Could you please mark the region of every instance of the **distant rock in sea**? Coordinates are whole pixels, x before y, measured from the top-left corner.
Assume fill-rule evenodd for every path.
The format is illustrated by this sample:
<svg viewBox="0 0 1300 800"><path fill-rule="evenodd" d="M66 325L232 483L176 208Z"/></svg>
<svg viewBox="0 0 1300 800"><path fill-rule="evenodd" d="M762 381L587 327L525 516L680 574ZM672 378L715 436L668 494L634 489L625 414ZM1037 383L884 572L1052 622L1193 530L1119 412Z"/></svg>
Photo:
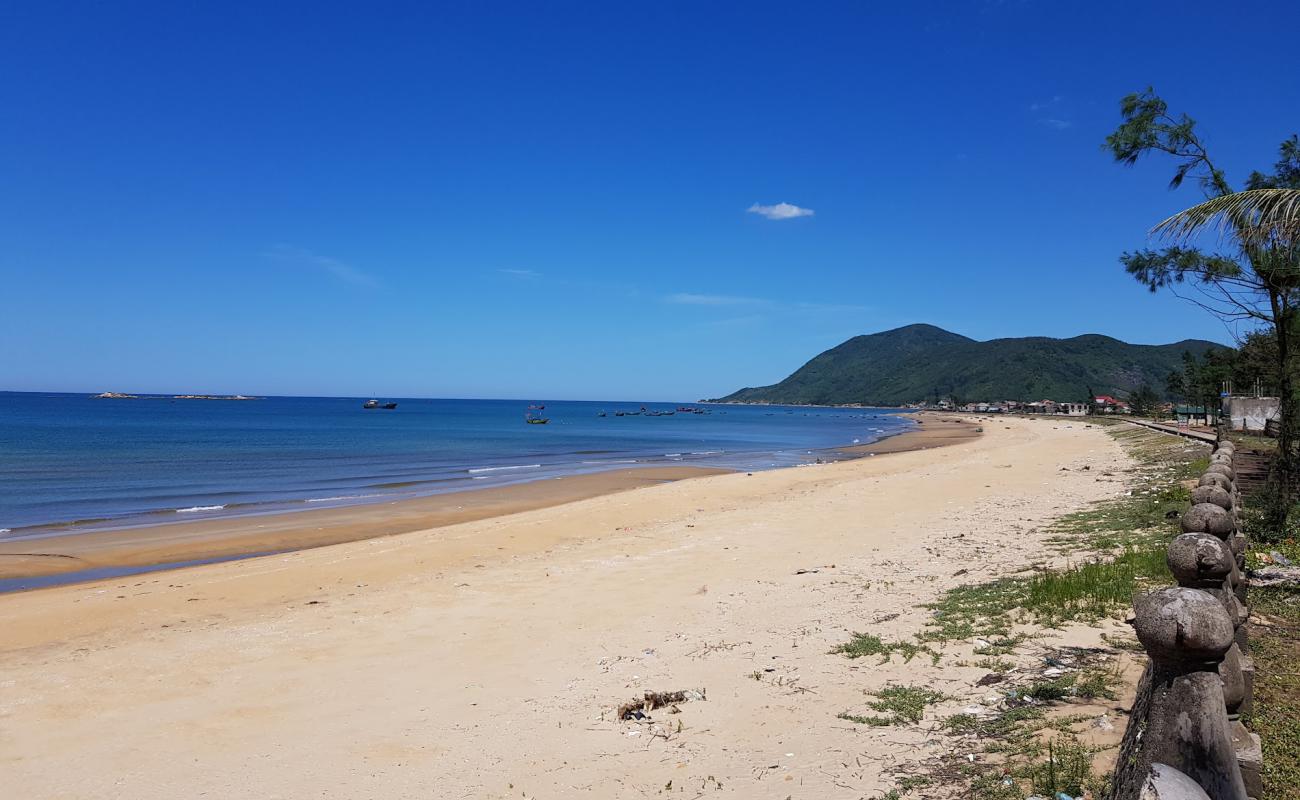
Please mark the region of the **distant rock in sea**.
<svg viewBox="0 0 1300 800"><path fill-rule="evenodd" d="M193 400L219 400L238 401L263 399L258 397L239 395L214 395L192 394L164 396L160 395L148 395L144 396L114 392L105 392L92 396L93 399L142 399Z"/></svg>

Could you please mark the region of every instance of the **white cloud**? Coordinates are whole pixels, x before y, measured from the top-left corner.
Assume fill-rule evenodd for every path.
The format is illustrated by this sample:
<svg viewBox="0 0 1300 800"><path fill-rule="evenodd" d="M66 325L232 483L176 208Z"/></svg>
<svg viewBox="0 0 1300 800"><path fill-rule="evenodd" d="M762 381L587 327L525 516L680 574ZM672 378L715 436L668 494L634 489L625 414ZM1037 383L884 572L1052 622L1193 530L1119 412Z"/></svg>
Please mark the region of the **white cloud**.
<svg viewBox="0 0 1300 800"><path fill-rule="evenodd" d="M532 279L541 277L541 273L534 270L526 269L519 269L503 268L497 270L498 273L515 277Z"/></svg>
<svg viewBox="0 0 1300 800"><path fill-rule="evenodd" d="M1073 127L1073 121L1065 118L1069 113L1069 104L1062 95L1054 95L1048 100L1031 103L1028 107L1037 124L1054 130L1061 131Z"/></svg>
<svg viewBox="0 0 1300 800"><path fill-rule="evenodd" d="M757 298L739 296L681 293L676 293L665 298L668 303L685 305L712 306L765 305L768 301Z"/></svg>
<svg viewBox="0 0 1300 800"><path fill-rule="evenodd" d="M1031 111L1035 112L1047 109L1061 104L1063 100L1062 95L1055 95L1048 101L1032 103L1029 107Z"/></svg>
<svg viewBox="0 0 1300 800"><path fill-rule="evenodd" d="M789 203L782 202L774 205L761 205L756 203L747 209L747 213L758 214L770 220L783 220L814 215L814 210L800 207Z"/></svg>
<svg viewBox="0 0 1300 800"><path fill-rule="evenodd" d="M379 285L378 280L373 276L353 266L333 258L316 254L307 249L283 244L278 244L263 253L264 257L291 263L300 264L316 268L332 275L342 281L356 285L373 287Z"/></svg>

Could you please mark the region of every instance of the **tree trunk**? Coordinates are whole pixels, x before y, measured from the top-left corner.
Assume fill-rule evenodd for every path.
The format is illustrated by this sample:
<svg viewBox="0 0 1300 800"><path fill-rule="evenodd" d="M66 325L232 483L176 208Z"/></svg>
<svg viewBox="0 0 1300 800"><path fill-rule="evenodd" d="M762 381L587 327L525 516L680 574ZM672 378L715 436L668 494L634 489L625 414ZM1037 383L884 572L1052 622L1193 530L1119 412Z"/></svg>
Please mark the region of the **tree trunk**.
<svg viewBox="0 0 1300 800"><path fill-rule="evenodd" d="M1294 461L1292 449L1294 439L1295 413L1292 376L1290 358L1292 321L1291 317L1292 311L1285 297L1278 290L1270 290L1270 301L1272 308L1277 339L1279 376L1279 427L1277 468L1279 475L1279 490L1285 492L1285 499L1289 504L1294 486Z"/></svg>

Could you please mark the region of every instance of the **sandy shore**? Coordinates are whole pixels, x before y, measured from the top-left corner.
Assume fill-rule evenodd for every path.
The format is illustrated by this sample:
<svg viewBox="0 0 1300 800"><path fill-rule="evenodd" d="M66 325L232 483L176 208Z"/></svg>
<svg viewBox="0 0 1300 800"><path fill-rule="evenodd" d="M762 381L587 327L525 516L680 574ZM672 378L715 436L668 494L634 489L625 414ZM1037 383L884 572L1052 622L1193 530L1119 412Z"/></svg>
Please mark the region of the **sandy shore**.
<svg viewBox="0 0 1300 800"><path fill-rule="evenodd" d="M232 517L0 542L0 591L6 579L74 573L105 568L135 567L227 558L257 553L277 553L429 529L549 507L636 488L728 472L724 470L686 466L625 469L380 503L252 516ZM941 446L976 436L976 424L944 416L926 415L919 428L870 445L845 449L855 455L882 454Z"/></svg>
<svg viewBox="0 0 1300 800"><path fill-rule="evenodd" d="M865 797L888 789L890 767L928 752L932 724L867 729L835 718L841 710L862 708L864 691L903 681L968 695L984 670L953 664L852 661L826 652L858 629L896 638L920 631L928 612L917 607L950 586L1014 571L1046 553L1039 526L1063 513L1125 490L1122 478L1100 478L1131 463L1110 436L1077 423L999 418L986 423L986 435L944 447L797 469L720 475L645 487L502 516L255 559L0 596L0 770L7 792L21 798L214 797L302 798L559 797L724 796L755 798ZM642 691L706 688L708 697L642 724L615 721L614 707Z"/></svg>

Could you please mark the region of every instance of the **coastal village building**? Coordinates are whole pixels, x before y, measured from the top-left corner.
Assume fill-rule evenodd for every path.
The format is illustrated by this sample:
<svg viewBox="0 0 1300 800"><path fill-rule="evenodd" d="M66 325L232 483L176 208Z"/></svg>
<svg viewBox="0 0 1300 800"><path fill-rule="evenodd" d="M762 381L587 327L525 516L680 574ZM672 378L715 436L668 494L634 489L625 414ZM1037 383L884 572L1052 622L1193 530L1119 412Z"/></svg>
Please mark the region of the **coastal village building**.
<svg viewBox="0 0 1300 800"><path fill-rule="evenodd" d="M1084 416L1090 414L1090 404L1081 402L1059 402L1048 399L1028 403L1010 400L999 402L973 402L955 406L946 402L940 403L936 407L942 410L950 409L970 413L1021 413L1051 415ZM1104 407L1099 401L1096 405L1097 413L1130 413L1127 404L1107 396L1103 396L1107 402Z"/></svg>
<svg viewBox="0 0 1300 800"><path fill-rule="evenodd" d="M1229 395L1222 399L1222 415L1229 419L1232 429L1247 431L1267 431L1271 424L1276 425L1279 419L1280 401L1278 397Z"/></svg>
<svg viewBox="0 0 1300 800"><path fill-rule="evenodd" d="M1214 424L1212 411L1201 405L1178 405L1172 410L1178 422L1193 425L1202 425L1209 426Z"/></svg>
<svg viewBox="0 0 1300 800"><path fill-rule="evenodd" d="M1126 402L1117 399L1108 395L1099 395L1094 398L1094 405L1096 413L1104 413L1108 414L1119 413L1127 414L1132 412L1129 406Z"/></svg>

